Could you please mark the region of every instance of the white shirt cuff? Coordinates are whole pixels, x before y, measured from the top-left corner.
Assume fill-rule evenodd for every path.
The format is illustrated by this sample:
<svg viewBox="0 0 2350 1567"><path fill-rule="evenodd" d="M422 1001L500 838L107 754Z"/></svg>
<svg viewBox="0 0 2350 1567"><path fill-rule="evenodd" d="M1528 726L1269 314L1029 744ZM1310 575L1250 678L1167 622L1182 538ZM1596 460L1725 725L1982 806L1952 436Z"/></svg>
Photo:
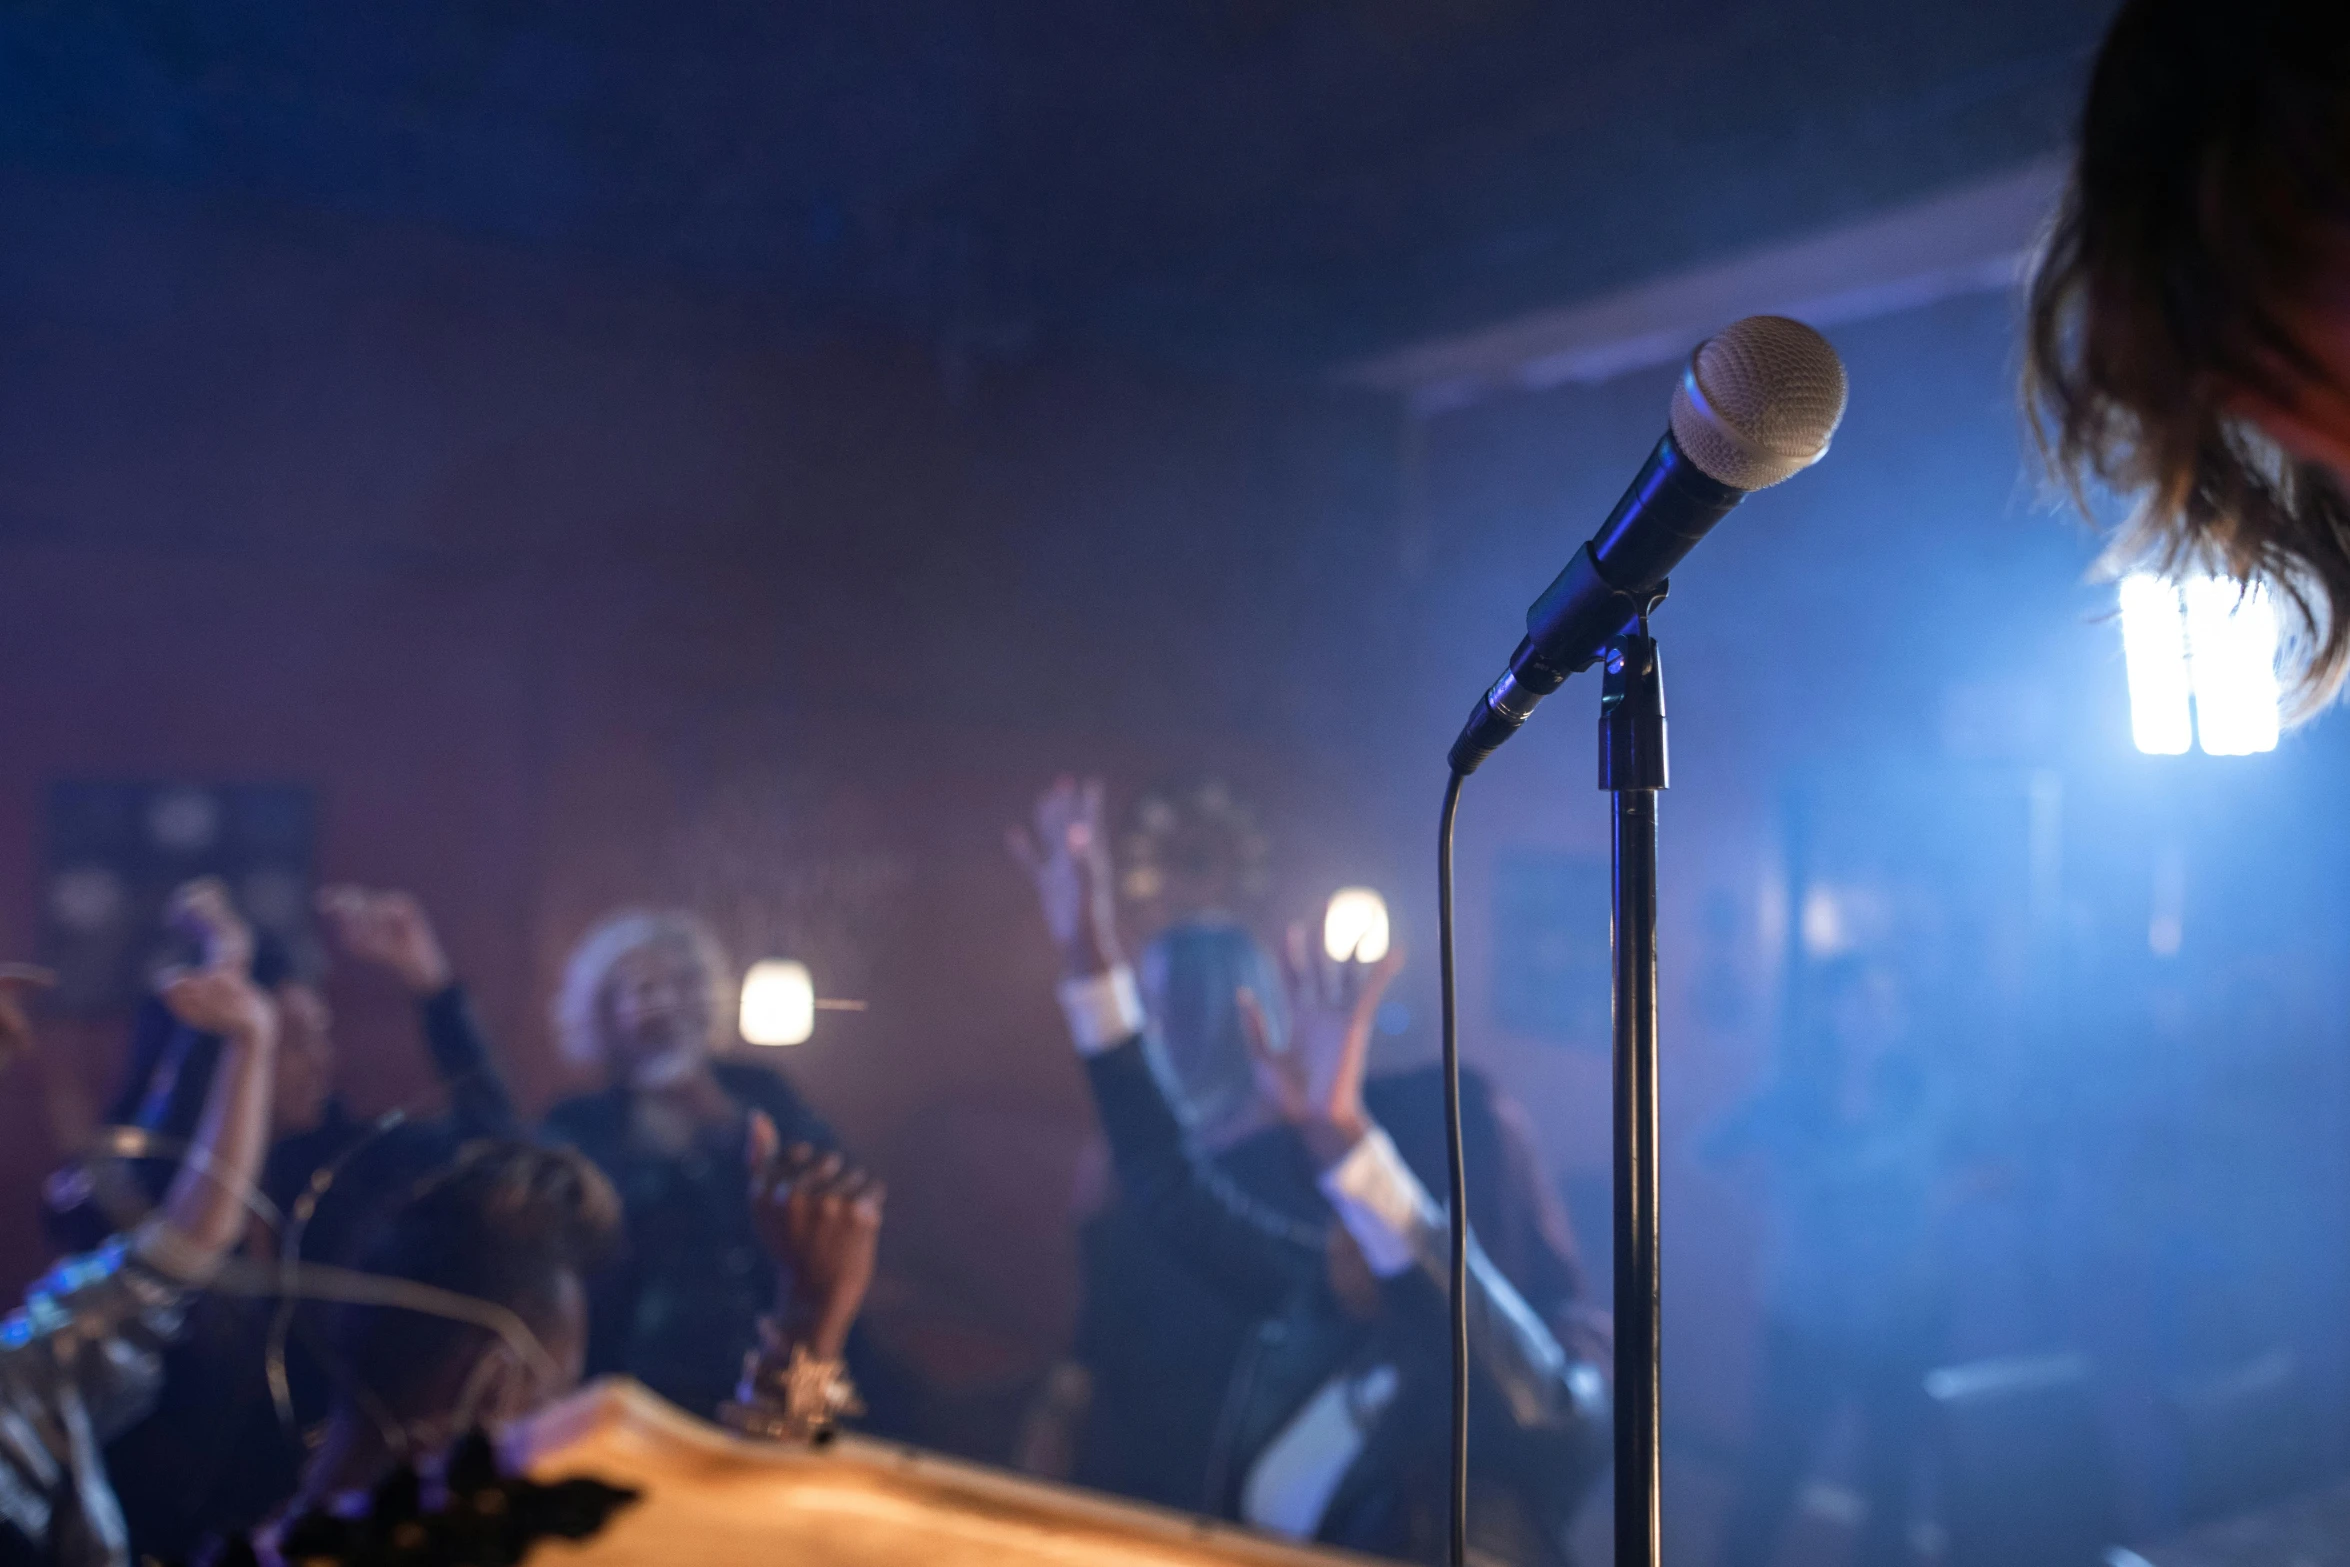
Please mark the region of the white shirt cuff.
<svg viewBox="0 0 2350 1567"><path fill-rule="evenodd" d="M1079 1055L1091 1057L1141 1034L1146 1020L1133 969L1121 963L1103 974L1065 979L1058 986L1058 997Z"/></svg>
<svg viewBox="0 0 2350 1567"><path fill-rule="evenodd" d="M1416 1262L1415 1239L1422 1231L1443 1226L1443 1213L1401 1157L1385 1130L1374 1127L1338 1162L1319 1176L1319 1187L1358 1246L1375 1275L1387 1279L1408 1270Z"/></svg>

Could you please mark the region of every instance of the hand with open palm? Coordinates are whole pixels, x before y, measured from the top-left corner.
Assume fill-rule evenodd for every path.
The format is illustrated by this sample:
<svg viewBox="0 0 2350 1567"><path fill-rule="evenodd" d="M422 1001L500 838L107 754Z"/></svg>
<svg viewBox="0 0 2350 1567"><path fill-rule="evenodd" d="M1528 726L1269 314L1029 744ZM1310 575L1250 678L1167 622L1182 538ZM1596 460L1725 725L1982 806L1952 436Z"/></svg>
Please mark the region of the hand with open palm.
<svg viewBox="0 0 2350 1567"><path fill-rule="evenodd" d="M1287 1041L1277 1042L1261 999L1245 989L1238 994L1242 1020L1262 1090L1284 1119L1294 1126L1318 1161L1334 1164L1372 1128L1361 1097L1373 1026L1382 996L1404 963L1404 951L1398 943L1376 964L1328 959L1312 950L1306 927L1294 924L1288 931L1281 958L1289 1024Z"/></svg>
<svg viewBox="0 0 2350 1567"><path fill-rule="evenodd" d="M1015 826L1007 830L1007 848L1033 879L1051 936L1062 954L1064 971L1071 976L1105 972L1123 960L1115 932L1114 870L1103 818L1104 787L1101 780L1062 776L1037 800L1031 828Z"/></svg>

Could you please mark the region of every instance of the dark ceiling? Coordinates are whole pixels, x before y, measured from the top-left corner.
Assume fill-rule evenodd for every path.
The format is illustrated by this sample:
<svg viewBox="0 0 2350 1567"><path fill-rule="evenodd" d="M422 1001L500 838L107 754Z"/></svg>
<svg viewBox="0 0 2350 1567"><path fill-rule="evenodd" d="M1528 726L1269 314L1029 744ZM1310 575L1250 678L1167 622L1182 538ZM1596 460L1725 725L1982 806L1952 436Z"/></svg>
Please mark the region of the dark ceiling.
<svg viewBox="0 0 2350 1567"><path fill-rule="evenodd" d="M2109 0L1069 0L0 0L0 157L20 169L154 181L263 205L387 218L769 292L796 313L878 321L988 351L1047 336L1081 338L1192 363L1304 372L1415 337L1586 294L2028 158L2059 143Z"/></svg>

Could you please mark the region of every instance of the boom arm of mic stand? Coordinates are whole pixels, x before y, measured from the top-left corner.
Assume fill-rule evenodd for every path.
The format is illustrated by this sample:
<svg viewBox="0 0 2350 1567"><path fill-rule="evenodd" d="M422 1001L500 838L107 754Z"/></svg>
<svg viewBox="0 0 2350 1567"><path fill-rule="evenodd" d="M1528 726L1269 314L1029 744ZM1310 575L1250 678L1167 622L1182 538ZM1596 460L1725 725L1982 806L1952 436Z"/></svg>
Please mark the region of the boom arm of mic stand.
<svg viewBox="0 0 2350 1567"><path fill-rule="evenodd" d="M1599 731L1599 787L1614 793L1612 940L1616 1567L1659 1567L1661 1522L1659 1214L1657 1084L1657 798L1669 775L1660 658L1643 613L1634 632L1613 640L1607 653Z"/></svg>

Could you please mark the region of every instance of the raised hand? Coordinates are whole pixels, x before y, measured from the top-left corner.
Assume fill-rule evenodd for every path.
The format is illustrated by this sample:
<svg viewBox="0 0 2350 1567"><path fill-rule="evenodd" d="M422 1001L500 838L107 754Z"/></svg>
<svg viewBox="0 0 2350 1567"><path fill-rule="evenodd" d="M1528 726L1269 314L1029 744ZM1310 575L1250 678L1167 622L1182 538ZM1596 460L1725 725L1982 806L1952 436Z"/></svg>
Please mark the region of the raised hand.
<svg viewBox="0 0 2350 1567"><path fill-rule="evenodd" d="M217 963L201 969L180 969L167 972L158 982L158 992L176 1020L197 1031L245 1043L273 1043L276 1036L276 1011L273 1001L245 974L227 963Z"/></svg>
<svg viewBox="0 0 2350 1567"><path fill-rule="evenodd" d="M786 1332L820 1359L838 1358L873 1277L887 1187L834 1153L821 1154L804 1143L781 1151L775 1126L763 1112L753 1112L746 1150L753 1221L762 1243L782 1273Z"/></svg>
<svg viewBox="0 0 2350 1567"><path fill-rule="evenodd" d="M179 1236L177 1264L200 1272L235 1243L245 1226L248 1201L268 1142L272 1091L276 1076L278 1020L276 1004L250 977L251 943L236 940L236 931L215 927L222 939L207 942L209 961L203 968L170 970L158 978L157 990L166 1006L184 1026L219 1036L225 1044L193 1141L160 1206L165 1228ZM200 917L211 918L227 907L225 897Z"/></svg>
<svg viewBox="0 0 2350 1567"><path fill-rule="evenodd" d="M1034 810L1033 829L1016 826L1006 829L1007 846L1035 883L1048 928L1070 974L1099 973L1122 961L1115 931L1114 868L1102 819L1104 786L1099 778L1082 780L1064 774L1040 797Z"/></svg>
<svg viewBox="0 0 2350 1567"><path fill-rule="evenodd" d="M1312 948L1305 925L1290 926L1281 956L1290 1032L1285 1048L1276 1048L1261 999L1245 989L1237 994L1244 1031L1263 1091L1285 1120L1294 1125L1317 1158L1334 1162L1371 1129L1361 1095L1373 1026L1381 998L1405 961L1399 942L1376 964L1329 960Z"/></svg>
<svg viewBox="0 0 2350 1567"><path fill-rule="evenodd" d="M418 900L405 891L370 889L348 883L324 887L317 896L316 906L342 946L356 958L389 969L410 991L423 998L438 994L452 982L452 971L430 921Z"/></svg>
<svg viewBox="0 0 2350 1567"><path fill-rule="evenodd" d="M183 884L171 894L165 909L165 923L198 944L205 968L230 967L241 973L250 971L254 943L251 929L233 905L224 882L209 875Z"/></svg>

